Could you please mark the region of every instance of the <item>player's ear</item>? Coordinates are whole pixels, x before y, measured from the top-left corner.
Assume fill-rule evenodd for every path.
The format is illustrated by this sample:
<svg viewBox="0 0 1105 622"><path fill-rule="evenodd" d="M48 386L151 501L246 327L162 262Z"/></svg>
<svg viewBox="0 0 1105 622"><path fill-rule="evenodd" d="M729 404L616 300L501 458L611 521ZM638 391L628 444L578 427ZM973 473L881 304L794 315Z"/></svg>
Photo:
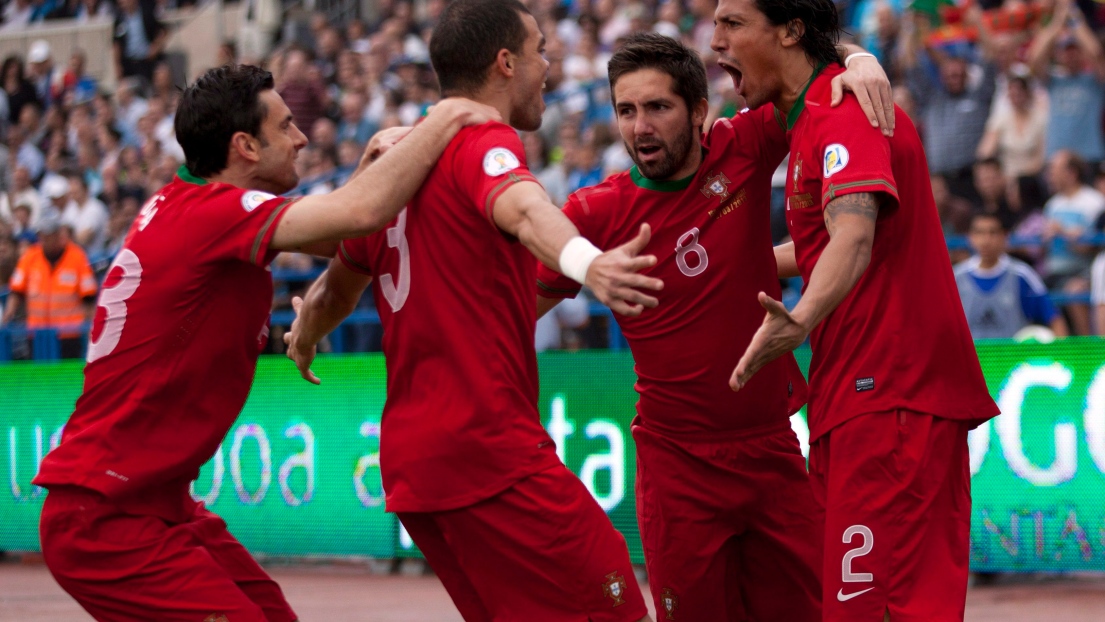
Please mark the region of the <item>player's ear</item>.
<svg viewBox="0 0 1105 622"><path fill-rule="evenodd" d="M513 53L504 48L500 49L496 57L495 68L499 73L506 77L513 77L513 66L515 61Z"/></svg>
<svg viewBox="0 0 1105 622"><path fill-rule="evenodd" d="M696 103L691 112L692 127L702 127L709 112L709 103L707 99L703 98Z"/></svg>
<svg viewBox="0 0 1105 622"><path fill-rule="evenodd" d="M231 139L230 150L235 153L241 158L252 163L257 162L261 159L260 154L261 144L259 139L245 132L236 132Z"/></svg>
<svg viewBox="0 0 1105 622"><path fill-rule="evenodd" d="M799 44L805 32L805 26L801 19L792 19L779 28L780 43L784 47L791 47Z"/></svg>

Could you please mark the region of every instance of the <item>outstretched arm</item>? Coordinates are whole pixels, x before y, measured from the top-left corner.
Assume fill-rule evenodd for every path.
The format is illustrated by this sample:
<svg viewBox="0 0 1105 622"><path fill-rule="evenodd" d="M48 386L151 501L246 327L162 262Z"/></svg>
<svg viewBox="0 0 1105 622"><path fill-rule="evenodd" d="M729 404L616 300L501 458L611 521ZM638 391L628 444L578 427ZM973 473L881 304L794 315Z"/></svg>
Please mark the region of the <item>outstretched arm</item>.
<svg viewBox="0 0 1105 622"><path fill-rule="evenodd" d="M771 361L801 345L813 328L829 315L852 290L865 271L870 262L880 198L875 193L855 193L841 196L833 200L825 207L824 216L830 239L813 270L805 292L793 312L788 312L782 304L761 292L758 299L767 311L763 324L754 336L732 375L730 385L733 390L740 390L758 370Z"/></svg>
<svg viewBox="0 0 1105 622"><path fill-rule="evenodd" d="M640 290L659 290L663 286L660 280L636 273L655 264L655 255L638 256L648 242L650 231L647 225L642 225L641 233L629 243L603 253L581 237L575 225L553 204L539 184L526 180L514 184L500 195L492 208L494 222L503 231L516 237L545 265L591 288L599 300L622 315L639 315L645 307L654 308L659 301Z"/></svg>

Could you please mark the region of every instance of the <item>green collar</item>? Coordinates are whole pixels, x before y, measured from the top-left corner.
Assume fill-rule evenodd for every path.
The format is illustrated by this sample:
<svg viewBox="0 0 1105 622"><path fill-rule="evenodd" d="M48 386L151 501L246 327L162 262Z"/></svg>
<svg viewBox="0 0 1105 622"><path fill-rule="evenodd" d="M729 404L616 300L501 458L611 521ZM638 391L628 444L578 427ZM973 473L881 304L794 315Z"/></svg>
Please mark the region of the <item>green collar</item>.
<svg viewBox="0 0 1105 622"><path fill-rule="evenodd" d="M186 165L181 165L177 172L177 176L184 182L202 186L207 184L207 181L192 174L188 169Z"/></svg>
<svg viewBox="0 0 1105 622"><path fill-rule="evenodd" d="M825 67L825 63L819 63L814 70L811 76L799 95L797 100L787 116L787 123L786 128L788 131L792 129L796 123L801 113L805 107L805 100L807 92L812 83L818 76Z"/></svg>
<svg viewBox="0 0 1105 622"><path fill-rule="evenodd" d="M645 189L664 192L669 192L682 191L688 187L696 176L698 171L682 179L662 181L654 180L646 177L641 174L635 165L630 172L632 181L639 187Z"/></svg>

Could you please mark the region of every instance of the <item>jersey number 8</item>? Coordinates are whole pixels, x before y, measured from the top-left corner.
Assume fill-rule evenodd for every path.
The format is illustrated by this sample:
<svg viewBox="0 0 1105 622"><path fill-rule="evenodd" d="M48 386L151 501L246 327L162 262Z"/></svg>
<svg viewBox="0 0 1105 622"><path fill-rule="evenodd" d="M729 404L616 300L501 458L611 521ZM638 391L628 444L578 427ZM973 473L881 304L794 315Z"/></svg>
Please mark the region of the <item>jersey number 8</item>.
<svg viewBox="0 0 1105 622"><path fill-rule="evenodd" d="M685 276L694 277L705 271L708 265L708 256L706 250L699 242L699 229L695 227L685 233L678 239L676 247L676 262L679 269ZM693 268L688 261L688 255L696 255Z"/></svg>
<svg viewBox="0 0 1105 622"><path fill-rule="evenodd" d="M99 335L90 340L86 362L91 363L111 353L120 341L127 314L126 301L135 293L141 282L142 266L136 254L129 249L122 249L107 272L109 277L117 271L121 271L116 282L102 291L97 305L106 311Z"/></svg>

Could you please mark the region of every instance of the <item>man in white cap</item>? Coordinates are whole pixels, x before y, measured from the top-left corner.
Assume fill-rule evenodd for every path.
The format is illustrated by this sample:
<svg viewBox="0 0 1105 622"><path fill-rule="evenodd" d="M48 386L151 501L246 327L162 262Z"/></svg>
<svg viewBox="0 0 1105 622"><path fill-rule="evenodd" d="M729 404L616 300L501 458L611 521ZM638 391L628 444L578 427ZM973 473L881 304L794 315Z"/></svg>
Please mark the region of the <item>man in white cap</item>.
<svg viewBox="0 0 1105 622"><path fill-rule="evenodd" d="M44 108L48 108L53 101L53 88L54 70L51 47L47 41L39 39L32 42L27 55L29 78L33 84L39 99L43 104Z"/></svg>
<svg viewBox="0 0 1105 622"><path fill-rule="evenodd" d="M49 176L44 179L41 189L41 193L45 199L45 205L40 217L41 221L53 217L60 219L67 206L69 199L69 181L65 178L61 176Z"/></svg>

